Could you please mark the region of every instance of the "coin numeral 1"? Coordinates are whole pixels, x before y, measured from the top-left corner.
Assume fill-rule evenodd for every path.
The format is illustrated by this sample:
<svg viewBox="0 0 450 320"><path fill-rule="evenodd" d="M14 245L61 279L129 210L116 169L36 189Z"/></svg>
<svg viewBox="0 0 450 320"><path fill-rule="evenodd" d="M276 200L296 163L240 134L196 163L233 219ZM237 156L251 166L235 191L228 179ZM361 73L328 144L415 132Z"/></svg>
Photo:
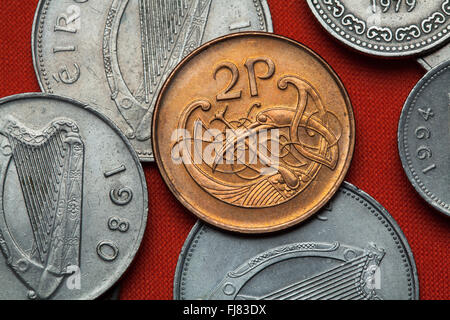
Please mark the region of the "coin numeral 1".
<svg viewBox="0 0 450 320"><path fill-rule="evenodd" d="M436 169L436 165L434 164L431 165L423 170L422 169L423 174L426 174L431 171L435 169Z"/></svg>

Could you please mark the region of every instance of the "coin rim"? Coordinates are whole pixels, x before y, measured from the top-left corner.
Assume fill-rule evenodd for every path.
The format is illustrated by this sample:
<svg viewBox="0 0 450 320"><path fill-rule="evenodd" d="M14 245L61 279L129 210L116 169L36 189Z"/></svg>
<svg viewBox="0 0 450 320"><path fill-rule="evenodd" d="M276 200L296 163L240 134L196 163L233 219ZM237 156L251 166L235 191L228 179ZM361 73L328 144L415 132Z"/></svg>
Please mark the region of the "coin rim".
<svg viewBox="0 0 450 320"><path fill-rule="evenodd" d="M39 68L38 56L36 48L38 39L37 34L39 31L39 24L43 21L45 21L45 17L42 21L42 11L44 4L48 1L55 1L53 0L39 0L34 16L31 37L31 43L33 66L37 81L42 92L47 92L46 87L42 79L40 67ZM267 32L274 32L272 18L269 6L266 0L256 0L260 2L262 9L262 13L267 26ZM138 155L140 161L144 163L153 163L156 161L153 149L153 155L152 157L141 155L143 156ZM152 142L150 141L148 143L153 146ZM256 14L260 14L257 11ZM49 94L55 94L54 92ZM152 140L152 138L148 139ZM109 121L113 122L112 120Z"/></svg>
<svg viewBox="0 0 450 320"><path fill-rule="evenodd" d="M377 210L390 225L392 229L397 235L403 247L408 258L412 273L411 276L412 282L414 286L414 296L412 300L420 300L420 294L418 272L413 253L405 235L397 222L383 206L371 196L357 187L345 181L344 181L341 187L342 189L347 190L353 193L368 202L373 208ZM191 230L184 243L179 256L174 276L173 285L173 300L180 300L181 295L180 290L182 279L182 273L188 253L194 240L198 233L205 225L213 229L218 232L228 233L230 232L220 230L199 220L198 220Z"/></svg>
<svg viewBox="0 0 450 320"><path fill-rule="evenodd" d="M253 31L230 34L213 40L203 45L184 58L172 72L164 84L159 94L154 110L152 130L152 140L155 159L162 177L167 186L175 196L188 210L199 218L209 223L226 230L243 233L266 233L273 232L285 229L297 224L307 219L321 209L331 198L337 191L343 182L348 171L353 157L356 141L355 120L353 108L350 98L345 86L339 76L329 64L318 54L306 46L292 39L283 36L265 32L257 32ZM217 221L209 215L203 214L187 201L170 180L161 159L158 145L157 136L158 128L157 124L160 112L162 99L180 69L192 60L198 54L216 44L231 39L249 37L267 37L279 40L283 40L304 50L314 58L330 73L330 77L335 81L346 103L346 108L350 125L349 130L349 140L348 155L345 161L344 166L336 182L333 186L322 199L314 208L302 215L286 222L269 227L255 228L245 228L237 226L231 226ZM214 201L221 201L216 199Z"/></svg>
<svg viewBox="0 0 450 320"><path fill-rule="evenodd" d="M420 196L430 205L440 213L450 218L450 209L446 209L426 194L422 187L419 186L420 183L423 183L422 180L414 178L411 170L413 166L408 164L408 158L406 154L405 139L405 127L413 110L417 105L416 100L423 89L425 89L434 79L437 74L445 69L450 69L450 61L446 61L433 68L422 77L412 90L404 104L403 109L402 109L398 126L397 138L399 155L404 171L409 181ZM437 199L447 205L450 205L444 201Z"/></svg>
<svg viewBox="0 0 450 320"><path fill-rule="evenodd" d="M125 268L119 268L114 272L114 276L110 277L111 281L99 281L100 285L89 294L87 294L85 300L92 300L98 298L116 284L123 276L133 261L142 244L143 237L147 226L148 210L148 191L145 177L142 166L137 155L128 140L118 127L110 120L105 116L95 110L89 105L68 97L45 93L23 93L0 98L0 109L6 104L26 99L47 99L57 101L61 101L67 103L91 113L99 118L107 125L121 138L131 155L136 165L138 173L140 177L142 187L144 211L142 217L142 223L136 239L134 248L130 245L127 249L131 252L121 265Z"/></svg>
<svg viewBox="0 0 450 320"><path fill-rule="evenodd" d="M308 5L310 10L320 24L323 28L325 30L337 40L341 43L345 44L348 47L359 52L370 55L371 56L383 58L402 58L418 56L423 55L429 52L437 49L449 42L450 42L450 32L449 32L438 40L431 43L425 46L421 46L420 49L411 49L393 52L383 51L379 51L371 49L367 49L351 42L344 37L343 37L327 24L322 18L315 8L312 2L314 0L307 0Z"/></svg>

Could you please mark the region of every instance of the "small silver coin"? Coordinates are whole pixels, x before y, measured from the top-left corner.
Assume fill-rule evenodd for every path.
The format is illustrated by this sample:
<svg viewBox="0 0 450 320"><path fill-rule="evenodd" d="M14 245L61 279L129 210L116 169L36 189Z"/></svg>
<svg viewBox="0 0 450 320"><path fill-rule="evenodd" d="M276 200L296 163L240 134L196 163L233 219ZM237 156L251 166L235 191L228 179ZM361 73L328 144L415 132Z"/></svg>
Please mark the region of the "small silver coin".
<svg viewBox="0 0 450 320"><path fill-rule="evenodd" d="M401 230L394 220L381 205L365 193L345 182L328 207L299 227L271 236L254 236L226 233L200 222L196 224L187 239L180 255L174 281L174 298L186 300L195 299L257 300L378 299L419 299L418 278L414 260L408 244Z"/></svg>
<svg viewBox="0 0 450 320"><path fill-rule="evenodd" d="M99 297L115 284L131 263L140 245L146 225L148 209L146 181L139 160L126 138L114 124L87 106L70 99L44 94L24 94L0 99L0 252L0 299L93 299Z"/></svg>
<svg viewBox="0 0 450 320"><path fill-rule="evenodd" d="M310 8L323 27L336 38L352 48L368 54L386 57L397 57L421 54L430 50L434 49L448 41L450 36L450 27L449 23L450 13L450 1L446 0L361 0L357 1L351 0L307 0Z"/></svg>
<svg viewBox="0 0 450 320"><path fill-rule="evenodd" d="M402 111L398 131L398 138L399 152L403 167L410 181L419 194L430 204L439 211L450 217L450 178L449 174L450 154L449 142L450 138L450 61L447 61L428 72L419 82L411 92Z"/></svg>
<svg viewBox="0 0 450 320"><path fill-rule="evenodd" d="M32 45L36 74L43 91L71 97L89 104L112 120L129 138L141 161L155 161L150 137L153 111L159 91L170 73L183 57L202 44L220 36L241 31L273 31L270 13L266 0L112 0L108 1L78 0L41 0L37 9L32 36Z"/></svg>

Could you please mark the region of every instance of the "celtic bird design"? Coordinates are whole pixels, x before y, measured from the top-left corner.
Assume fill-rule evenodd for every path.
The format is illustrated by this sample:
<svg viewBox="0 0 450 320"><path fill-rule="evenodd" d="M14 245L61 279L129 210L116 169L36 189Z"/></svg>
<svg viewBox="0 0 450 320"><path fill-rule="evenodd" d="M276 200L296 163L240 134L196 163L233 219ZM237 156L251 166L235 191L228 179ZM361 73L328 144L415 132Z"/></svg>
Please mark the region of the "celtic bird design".
<svg viewBox="0 0 450 320"><path fill-rule="evenodd" d="M206 99L197 100L189 104L184 110L179 120L178 129L192 132L193 122L200 123L202 128L209 129L213 126L220 131L222 136L226 136L220 148L216 148L212 163L195 161L196 155L203 150L197 150L199 143L211 145L211 141L199 140L196 133L190 135L194 138L179 137L173 148L181 151L184 166L194 180L205 190L213 196L229 204L245 207L268 207L278 205L291 199L307 188L315 178L323 166L335 171L339 158L339 149L340 125L332 113L327 110L318 93L310 83L296 76L285 75L278 82L278 88L282 90L295 89L297 93L297 102L294 107L284 106L263 106L259 103L255 103L238 119L228 118L228 107L219 111ZM236 157L240 150L259 157L259 163L245 162ZM263 139L262 134L275 131L279 132L279 136L274 138L267 135ZM278 144L279 154L271 154L271 146ZM257 145L252 138L259 136L261 144ZM230 164L229 154L235 155Z"/></svg>

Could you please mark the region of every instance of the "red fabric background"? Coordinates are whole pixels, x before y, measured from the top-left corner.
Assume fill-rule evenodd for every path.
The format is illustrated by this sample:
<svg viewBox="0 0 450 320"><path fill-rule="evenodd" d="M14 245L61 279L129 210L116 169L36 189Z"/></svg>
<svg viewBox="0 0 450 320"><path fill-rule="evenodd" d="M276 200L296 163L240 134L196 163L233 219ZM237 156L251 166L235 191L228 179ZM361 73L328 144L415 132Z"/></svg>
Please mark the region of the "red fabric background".
<svg viewBox="0 0 450 320"><path fill-rule="evenodd" d="M275 32L299 41L319 53L339 74L347 88L353 103L357 126L355 155L347 180L372 195L393 215L403 230L414 253L419 274L421 299L450 299L450 219L440 215L420 198L409 183L402 169L397 150L397 124L403 104L411 89L425 73L414 59L393 61L381 60L364 56L350 50L330 37L316 21L303 0L269 0ZM190 229L196 221L174 198L163 182L155 164L144 165L149 188L150 209L147 229L141 249L129 270L123 278L121 299L172 299L173 277L179 252ZM30 45L31 27L38 0L0 0L0 97L18 93L40 91L33 68Z"/></svg>

